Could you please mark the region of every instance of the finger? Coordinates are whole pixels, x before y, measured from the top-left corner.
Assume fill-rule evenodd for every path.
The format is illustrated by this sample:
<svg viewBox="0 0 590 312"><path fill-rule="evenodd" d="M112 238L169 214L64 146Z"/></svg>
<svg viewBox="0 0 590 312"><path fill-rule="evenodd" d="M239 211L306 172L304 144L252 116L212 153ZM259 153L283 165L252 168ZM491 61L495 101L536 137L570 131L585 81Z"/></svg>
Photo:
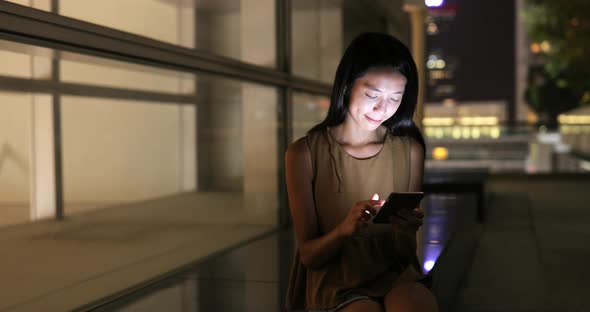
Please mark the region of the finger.
<svg viewBox="0 0 590 312"><path fill-rule="evenodd" d="M365 211L371 215L369 216L374 216L377 212L376 208L372 206L366 205L364 211Z"/></svg>
<svg viewBox="0 0 590 312"><path fill-rule="evenodd" d="M360 220L365 222L371 219L373 215L371 211L368 209L366 209L362 211L361 215Z"/></svg>
<svg viewBox="0 0 590 312"><path fill-rule="evenodd" d="M424 211L421 209L418 208L411 211L417 216L424 217L425 215Z"/></svg>

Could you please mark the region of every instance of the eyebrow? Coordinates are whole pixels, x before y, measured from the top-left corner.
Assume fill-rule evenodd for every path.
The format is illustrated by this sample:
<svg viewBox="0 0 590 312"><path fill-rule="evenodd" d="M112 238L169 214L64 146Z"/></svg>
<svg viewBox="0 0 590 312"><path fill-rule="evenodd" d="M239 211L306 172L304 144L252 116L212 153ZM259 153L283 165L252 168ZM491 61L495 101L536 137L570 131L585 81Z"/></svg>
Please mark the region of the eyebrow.
<svg viewBox="0 0 590 312"><path fill-rule="evenodd" d="M363 85L368 88L375 91L379 92L383 92L383 91L379 89L367 82L366 81ZM393 94L401 94L405 91L401 90L403 91L398 91Z"/></svg>

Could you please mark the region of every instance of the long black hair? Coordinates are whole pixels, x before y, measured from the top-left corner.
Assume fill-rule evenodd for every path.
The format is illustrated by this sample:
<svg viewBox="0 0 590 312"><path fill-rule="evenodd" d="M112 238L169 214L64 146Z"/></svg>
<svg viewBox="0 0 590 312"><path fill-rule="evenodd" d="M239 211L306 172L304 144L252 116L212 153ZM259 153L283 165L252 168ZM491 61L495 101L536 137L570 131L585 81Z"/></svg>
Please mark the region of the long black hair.
<svg viewBox="0 0 590 312"><path fill-rule="evenodd" d="M383 33L363 33L356 37L347 48L338 66L335 76L328 113L324 121L313 127L309 132L324 130L328 127L334 127L344 122L347 114L352 87L356 79L363 76L369 71L374 69L389 68L402 74L406 79L405 90L399 107L393 116L382 123L392 135L411 137L420 143L426 151L423 137L419 129L412 120L416 108L418 93L418 76L415 63L408 48L400 41L394 37Z"/></svg>

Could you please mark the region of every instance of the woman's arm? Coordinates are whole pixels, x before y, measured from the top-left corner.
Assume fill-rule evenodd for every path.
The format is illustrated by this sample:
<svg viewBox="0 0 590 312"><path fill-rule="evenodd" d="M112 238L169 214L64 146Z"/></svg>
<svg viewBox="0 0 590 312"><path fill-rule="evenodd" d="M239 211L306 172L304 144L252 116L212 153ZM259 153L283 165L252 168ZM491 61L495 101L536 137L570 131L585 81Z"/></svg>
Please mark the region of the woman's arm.
<svg viewBox="0 0 590 312"><path fill-rule="evenodd" d="M355 203L348 211L347 215L339 225L329 232L320 236L314 203L312 182L313 176L312 163L309 149L304 139L300 139L289 146L285 157L286 169L286 175L289 203L293 220L301 261L307 267L313 269L319 268L326 264L340 249L345 241L357 232L361 227L365 227L370 220L376 213L376 207L383 206L384 200L362 200Z"/></svg>
<svg viewBox="0 0 590 312"><path fill-rule="evenodd" d="M313 269L319 268L332 258L339 250L347 236L337 227L319 238L318 227L313 198L312 177L313 177L311 157L309 149L303 137L289 146L285 156L286 176L289 203L299 250L301 262L307 267Z"/></svg>

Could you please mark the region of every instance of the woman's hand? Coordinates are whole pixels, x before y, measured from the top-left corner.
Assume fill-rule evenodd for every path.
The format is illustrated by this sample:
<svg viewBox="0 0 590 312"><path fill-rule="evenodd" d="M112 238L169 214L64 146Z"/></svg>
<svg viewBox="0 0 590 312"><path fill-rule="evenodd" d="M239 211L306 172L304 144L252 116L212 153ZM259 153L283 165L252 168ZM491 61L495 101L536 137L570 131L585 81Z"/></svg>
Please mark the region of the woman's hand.
<svg viewBox="0 0 590 312"><path fill-rule="evenodd" d="M411 210L404 209L397 212L391 219L391 223L393 228L395 232L401 233L412 234L416 232L423 223L424 213L418 206L418 208Z"/></svg>
<svg viewBox="0 0 590 312"><path fill-rule="evenodd" d="M379 200L378 194L374 194L370 200L360 201L355 204L349 211L345 219L339 226L339 230L342 235L347 237L355 234L360 228L368 226L366 225L376 213L378 207L380 207L384 204L384 200Z"/></svg>
<svg viewBox="0 0 590 312"><path fill-rule="evenodd" d="M418 229L423 223L424 214L422 210L418 208L412 210L404 209L400 211L391 218L391 222L395 238L395 249L401 260L410 263L410 259L416 255L417 246L416 237L416 233Z"/></svg>

